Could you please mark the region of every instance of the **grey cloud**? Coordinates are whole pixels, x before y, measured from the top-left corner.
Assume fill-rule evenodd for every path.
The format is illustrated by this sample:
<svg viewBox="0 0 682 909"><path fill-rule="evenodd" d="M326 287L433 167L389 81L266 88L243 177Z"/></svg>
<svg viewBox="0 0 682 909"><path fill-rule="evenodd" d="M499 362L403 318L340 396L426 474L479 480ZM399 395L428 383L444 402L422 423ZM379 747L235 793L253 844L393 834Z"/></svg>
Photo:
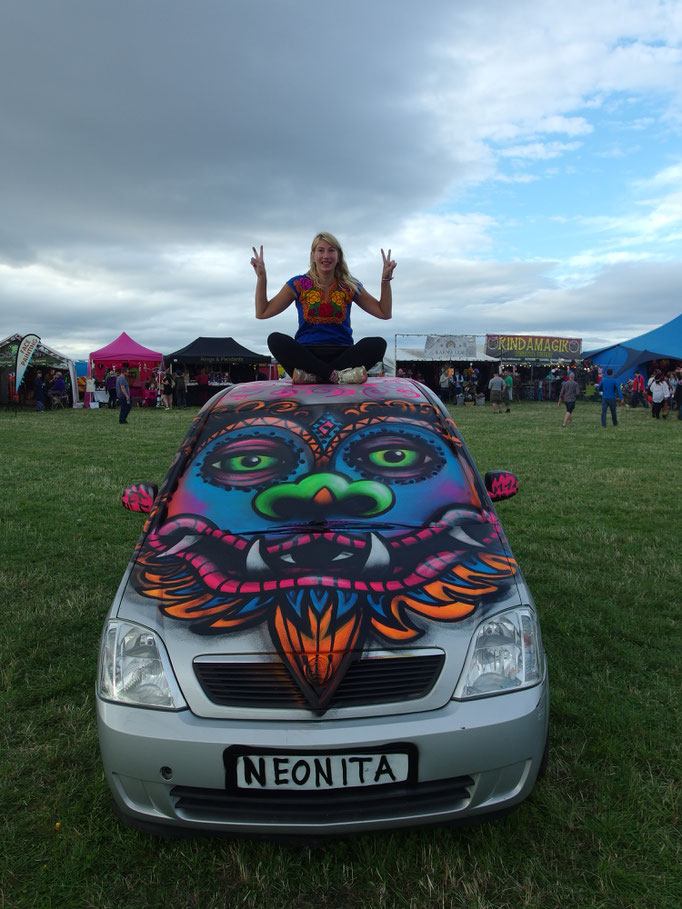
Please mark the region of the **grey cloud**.
<svg viewBox="0 0 682 909"><path fill-rule="evenodd" d="M0 334L34 329L58 349L83 357L125 330L145 345L169 352L200 334L233 335L247 346L264 351L267 331L294 329L292 311L265 326L252 318L253 274L248 263L251 245L264 243L272 287L306 266L309 241L318 228L338 233L361 280L377 293L380 246L404 237L395 284L395 317L385 325L357 314L355 334L520 329L587 326L595 332L613 331L622 318L645 319L649 300L656 300L656 320L675 315L678 264L608 268L580 290L565 290L552 279L554 262L498 262L490 245L489 260L463 261L495 229L492 215L463 220L457 248L438 263L427 260L430 236L421 215L454 208L464 189L496 174L495 139L525 146L565 120L567 134L578 132L573 109L606 85L626 85L628 66L605 66L602 53L615 29L586 2L576 11L561 4L522 0L512 8L501 0L478 4L403 0L354 0L333 6L301 0L265 0L257 7L244 0L120 0L98 3L87 0L4 0L0 8L0 188L3 222L0 232ZM673 54L629 55L643 67L642 85L652 83L657 55L674 67ZM647 18L631 3L627 26L635 30ZM665 33L659 21L649 27L652 40Z"/></svg>

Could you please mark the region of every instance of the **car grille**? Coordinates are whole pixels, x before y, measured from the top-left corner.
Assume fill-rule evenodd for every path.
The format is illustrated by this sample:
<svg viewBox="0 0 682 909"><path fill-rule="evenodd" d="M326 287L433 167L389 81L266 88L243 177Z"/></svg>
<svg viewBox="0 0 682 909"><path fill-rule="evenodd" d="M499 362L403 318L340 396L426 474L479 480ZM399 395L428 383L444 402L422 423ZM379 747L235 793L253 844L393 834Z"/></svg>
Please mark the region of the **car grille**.
<svg viewBox="0 0 682 909"><path fill-rule="evenodd" d="M263 791L238 794L222 790L177 786L171 790L178 816L188 820L223 822L276 822L279 827L283 823L325 823L331 820L337 823L414 815L420 816L457 809L469 800L474 780L471 776L462 776L449 779L406 785L320 792L271 792Z"/></svg>
<svg viewBox="0 0 682 909"><path fill-rule="evenodd" d="M329 708L353 707L418 699L426 695L431 690L440 674L445 658L442 651L413 654L374 654L369 658L360 659L350 665L332 698ZM212 702L222 706L278 709L305 708L307 704L282 662L246 662L204 659L195 660L194 670L203 691Z"/></svg>

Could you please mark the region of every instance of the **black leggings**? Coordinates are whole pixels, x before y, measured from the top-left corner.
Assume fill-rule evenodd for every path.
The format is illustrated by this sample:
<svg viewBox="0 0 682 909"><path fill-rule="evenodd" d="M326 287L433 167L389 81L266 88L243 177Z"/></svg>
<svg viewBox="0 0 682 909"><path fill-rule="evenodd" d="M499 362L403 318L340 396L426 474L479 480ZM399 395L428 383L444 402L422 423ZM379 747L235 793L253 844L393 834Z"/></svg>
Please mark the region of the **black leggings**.
<svg viewBox="0 0 682 909"><path fill-rule="evenodd" d="M303 345L287 335L280 333L272 333L267 340L268 346L272 355L292 378L295 367L316 376L326 382L334 370L338 371L351 367L364 366L368 369L383 359L386 349L386 341L379 337L365 338L350 346L326 345Z"/></svg>

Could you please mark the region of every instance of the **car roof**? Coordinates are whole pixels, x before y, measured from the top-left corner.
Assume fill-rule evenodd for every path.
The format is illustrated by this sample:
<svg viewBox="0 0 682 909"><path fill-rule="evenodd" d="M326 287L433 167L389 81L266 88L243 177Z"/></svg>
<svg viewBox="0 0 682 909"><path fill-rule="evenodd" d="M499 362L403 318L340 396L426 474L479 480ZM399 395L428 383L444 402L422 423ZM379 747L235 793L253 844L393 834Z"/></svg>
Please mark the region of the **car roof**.
<svg viewBox="0 0 682 909"><path fill-rule="evenodd" d="M238 405L245 401L274 402L283 398L297 401L317 404L336 401L345 404L350 400L367 401L382 401L388 398L409 400L415 403L437 404L437 399L433 398L427 388L414 380L395 377L370 377L364 384L340 385L325 383L302 385L295 384L289 379L274 381L260 381L237 384L229 387L221 394L216 396L209 402L211 408Z"/></svg>

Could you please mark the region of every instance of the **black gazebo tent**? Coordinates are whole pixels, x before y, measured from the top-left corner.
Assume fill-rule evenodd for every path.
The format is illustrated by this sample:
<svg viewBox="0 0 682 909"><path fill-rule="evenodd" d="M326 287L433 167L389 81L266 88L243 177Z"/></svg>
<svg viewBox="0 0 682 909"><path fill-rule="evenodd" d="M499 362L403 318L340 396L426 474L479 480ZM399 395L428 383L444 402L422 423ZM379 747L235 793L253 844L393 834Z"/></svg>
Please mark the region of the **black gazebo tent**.
<svg viewBox="0 0 682 909"><path fill-rule="evenodd" d="M258 353L246 348L231 337L197 337L194 341L164 358L167 366L174 372L179 368L189 373L191 386L200 373L209 374L212 391L217 390L217 386L224 386L229 382L246 382L269 377L270 365L270 355ZM191 389L188 389L190 400L193 396Z"/></svg>

